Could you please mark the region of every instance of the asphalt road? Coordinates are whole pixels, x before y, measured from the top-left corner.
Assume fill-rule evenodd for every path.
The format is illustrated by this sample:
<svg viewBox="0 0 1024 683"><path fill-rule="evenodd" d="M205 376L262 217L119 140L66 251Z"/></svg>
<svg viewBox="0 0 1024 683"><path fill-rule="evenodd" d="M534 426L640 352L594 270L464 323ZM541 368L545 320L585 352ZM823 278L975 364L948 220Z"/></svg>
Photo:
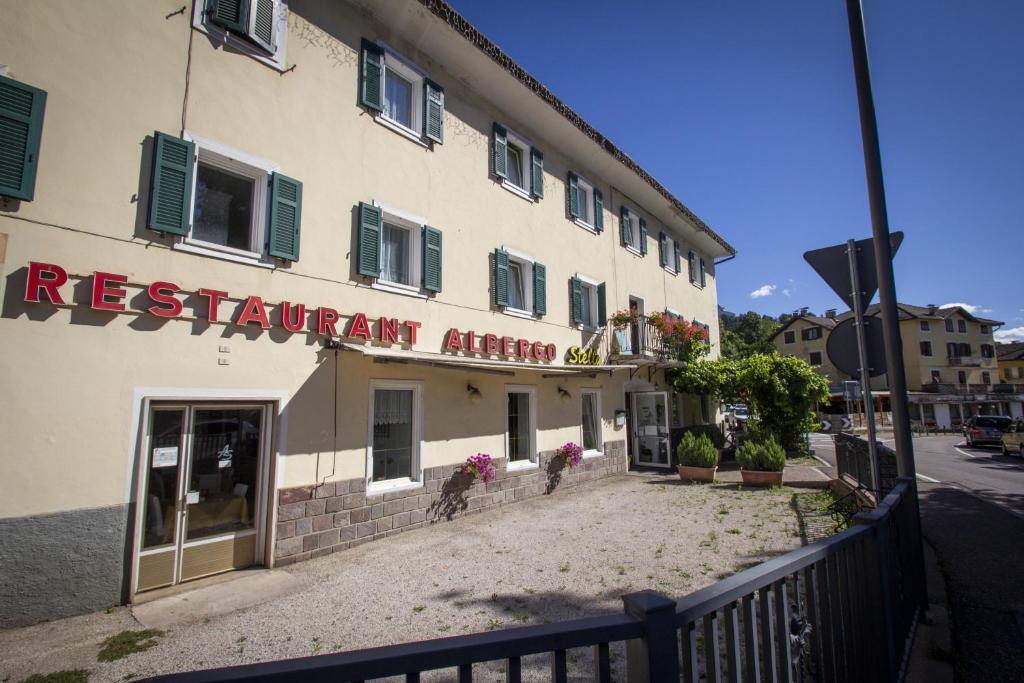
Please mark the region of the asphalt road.
<svg viewBox="0 0 1024 683"><path fill-rule="evenodd" d="M934 436L914 439L916 469L918 474L921 516L925 539L934 549L945 579L952 625L955 668L959 681L1024 681L1024 593L1015 587L1024 572L1024 459L1002 456L998 447L967 448L960 436ZM831 440L817 435L811 440L818 456L835 465Z"/></svg>

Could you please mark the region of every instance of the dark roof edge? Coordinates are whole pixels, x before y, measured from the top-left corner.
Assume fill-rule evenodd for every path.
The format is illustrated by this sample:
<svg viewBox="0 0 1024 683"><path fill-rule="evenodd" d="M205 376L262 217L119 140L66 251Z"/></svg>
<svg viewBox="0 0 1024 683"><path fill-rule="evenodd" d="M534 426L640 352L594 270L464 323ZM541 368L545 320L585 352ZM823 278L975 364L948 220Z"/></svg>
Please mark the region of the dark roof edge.
<svg viewBox="0 0 1024 683"><path fill-rule="evenodd" d="M707 234L731 254L736 255L736 250L635 161L569 107L483 34L444 0L419 0L421 4L442 20L529 89L626 167L635 173L666 199L701 231Z"/></svg>

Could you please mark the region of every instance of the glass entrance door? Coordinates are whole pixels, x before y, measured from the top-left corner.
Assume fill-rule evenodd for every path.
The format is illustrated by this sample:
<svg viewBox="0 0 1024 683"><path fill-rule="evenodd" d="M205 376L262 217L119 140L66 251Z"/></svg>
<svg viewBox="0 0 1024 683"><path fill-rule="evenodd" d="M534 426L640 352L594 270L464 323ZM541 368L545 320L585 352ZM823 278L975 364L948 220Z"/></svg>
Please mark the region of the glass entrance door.
<svg viewBox="0 0 1024 683"><path fill-rule="evenodd" d="M137 590L142 591L251 565L256 563L259 511L261 499L268 410L266 406L209 405L153 406L150 414L145 466L147 473L142 504L142 529L137 577Z"/></svg>
<svg viewBox="0 0 1024 683"><path fill-rule="evenodd" d="M632 414L633 418L633 462L637 465L661 467L670 467L669 451L670 445L668 421L668 403L667 392L639 392L633 394Z"/></svg>

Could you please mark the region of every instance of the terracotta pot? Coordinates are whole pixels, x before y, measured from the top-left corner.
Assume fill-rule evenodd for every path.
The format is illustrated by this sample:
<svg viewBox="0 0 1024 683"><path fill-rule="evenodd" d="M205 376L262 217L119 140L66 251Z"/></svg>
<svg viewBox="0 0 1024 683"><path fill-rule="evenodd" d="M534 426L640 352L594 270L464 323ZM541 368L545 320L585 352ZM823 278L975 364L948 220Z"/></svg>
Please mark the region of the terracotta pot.
<svg viewBox="0 0 1024 683"><path fill-rule="evenodd" d="M685 481L708 482L714 482L717 470L717 466L708 468L704 467L687 466L683 465L677 465L677 470L681 479Z"/></svg>
<svg viewBox="0 0 1024 683"><path fill-rule="evenodd" d="M783 472L760 471L741 469L742 480L744 485L760 487L782 486L783 482Z"/></svg>

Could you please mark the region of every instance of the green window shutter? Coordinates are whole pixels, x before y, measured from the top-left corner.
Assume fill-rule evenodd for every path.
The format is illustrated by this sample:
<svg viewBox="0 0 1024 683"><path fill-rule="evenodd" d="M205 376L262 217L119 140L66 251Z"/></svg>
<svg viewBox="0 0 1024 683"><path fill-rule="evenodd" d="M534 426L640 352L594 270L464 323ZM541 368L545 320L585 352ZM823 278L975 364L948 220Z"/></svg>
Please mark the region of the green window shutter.
<svg viewBox="0 0 1024 683"><path fill-rule="evenodd" d="M600 283L598 286L597 296L598 300L598 325L602 327L607 324L607 312L606 291L606 287L605 283Z"/></svg>
<svg viewBox="0 0 1024 683"><path fill-rule="evenodd" d="M423 262L422 266L423 276L423 288L429 291L441 292L442 288L442 234L440 230L429 226L423 226Z"/></svg>
<svg viewBox="0 0 1024 683"><path fill-rule="evenodd" d="M538 315L546 315L546 267L542 264L535 262L533 266L533 283L534 313Z"/></svg>
<svg viewBox="0 0 1024 683"><path fill-rule="evenodd" d="M0 75L0 195L29 201L33 199L36 174L45 106L47 96L46 92Z"/></svg>
<svg viewBox="0 0 1024 683"><path fill-rule="evenodd" d="M579 218L580 214L579 199L578 177L575 173L570 171L568 174L568 183L567 187L568 195L568 205L570 217Z"/></svg>
<svg viewBox="0 0 1024 683"><path fill-rule="evenodd" d="M251 40L269 52L274 53L276 49L275 36L275 27L276 21L275 12L276 0L252 0L252 15L248 34Z"/></svg>
<svg viewBox="0 0 1024 683"><path fill-rule="evenodd" d="M543 198L544 194L543 186L544 182L544 163L543 154L537 149L531 148L531 185L532 195L537 198Z"/></svg>
<svg viewBox="0 0 1024 683"><path fill-rule="evenodd" d="M674 251L674 268L677 275L681 272L681 247L678 241L674 239L673 243Z"/></svg>
<svg viewBox="0 0 1024 683"><path fill-rule="evenodd" d="M583 323L583 308L582 281L576 277L572 277L570 282L571 286L571 314L572 324L577 325Z"/></svg>
<svg viewBox="0 0 1024 683"><path fill-rule="evenodd" d="M363 106L379 111L383 111L384 50L378 45L366 39L362 39L362 53L360 75L360 101Z"/></svg>
<svg viewBox="0 0 1024 683"><path fill-rule="evenodd" d="M702 256L700 259L700 283L701 287L706 286L706 269L705 260Z"/></svg>
<svg viewBox="0 0 1024 683"><path fill-rule="evenodd" d="M660 263L662 267L667 267L669 263L668 242L668 238L666 233L660 231L659 238L659 253Z"/></svg>
<svg viewBox="0 0 1024 683"><path fill-rule="evenodd" d="M241 34L248 34L250 0L207 0L207 13L212 23Z"/></svg>
<svg viewBox="0 0 1024 683"><path fill-rule="evenodd" d="M595 188L593 193L594 197L594 227L599 232L603 231L604 226L603 215L604 204L603 203L603 195L601 191Z"/></svg>
<svg viewBox="0 0 1024 683"><path fill-rule="evenodd" d="M623 245L628 246L632 245L632 221L629 209L624 206L622 206L620 210L620 224L621 238Z"/></svg>
<svg viewBox="0 0 1024 683"><path fill-rule="evenodd" d="M158 132L154 136L153 161L149 201L149 215L147 227L153 230L180 235L187 235L189 231L195 154L195 145L191 142Z"/></svg>
<svg viewBox="0 0 1024 683"><path fill-rule="evenodd" d="M299 249L302 199L302 183L279 173L273 173L271 184L270 213L268 234L269 254L273 257L296 262L299 258Z"/></svg>
<svg viewBox="0 0 1024 683"><path fill-rule="evenodd" d="M493 171L495 175L501 178L507 178L507 130L501 125L494 123L493 127L492 144L493 142L492 161Z"/></svg>
<svg viewBox="0 0 1024 683"><path fill-rule="evenodd" d="M494 297L496 306L508 306L509 272L509 255L506 251L496 248L494 258Z"/></svg>
<svg viewBox="0 0 1024 683"><path fill-rule="evenodd" d="M370 277L378 277L380 273L380 248L382 225L382 210L378 207L360 202L359 207L358 244L357 270L359 274Z"/></svg>
<svg viewBox="0 0 1024 683"><path fill-rule="evenodd" d="M424 137L439 144L443 144L444 91L441 87L429 79L425 79L424 84L425 111L424 122Z"/></svg>
<svg viewBox="0 0 1024 683"><path fill-rule="evenodd" d="M688 253L688 269L689 279L691 283L696 283L696 265L695 254L691 249Z"/></svg>
<svg viewBox="0 0 1024 683"><path fill-rule="evenodd" d="M640 240L640 253L646 255L648 251L647 243L648 233L645 219L641 217L639 220Z"/></svg>

